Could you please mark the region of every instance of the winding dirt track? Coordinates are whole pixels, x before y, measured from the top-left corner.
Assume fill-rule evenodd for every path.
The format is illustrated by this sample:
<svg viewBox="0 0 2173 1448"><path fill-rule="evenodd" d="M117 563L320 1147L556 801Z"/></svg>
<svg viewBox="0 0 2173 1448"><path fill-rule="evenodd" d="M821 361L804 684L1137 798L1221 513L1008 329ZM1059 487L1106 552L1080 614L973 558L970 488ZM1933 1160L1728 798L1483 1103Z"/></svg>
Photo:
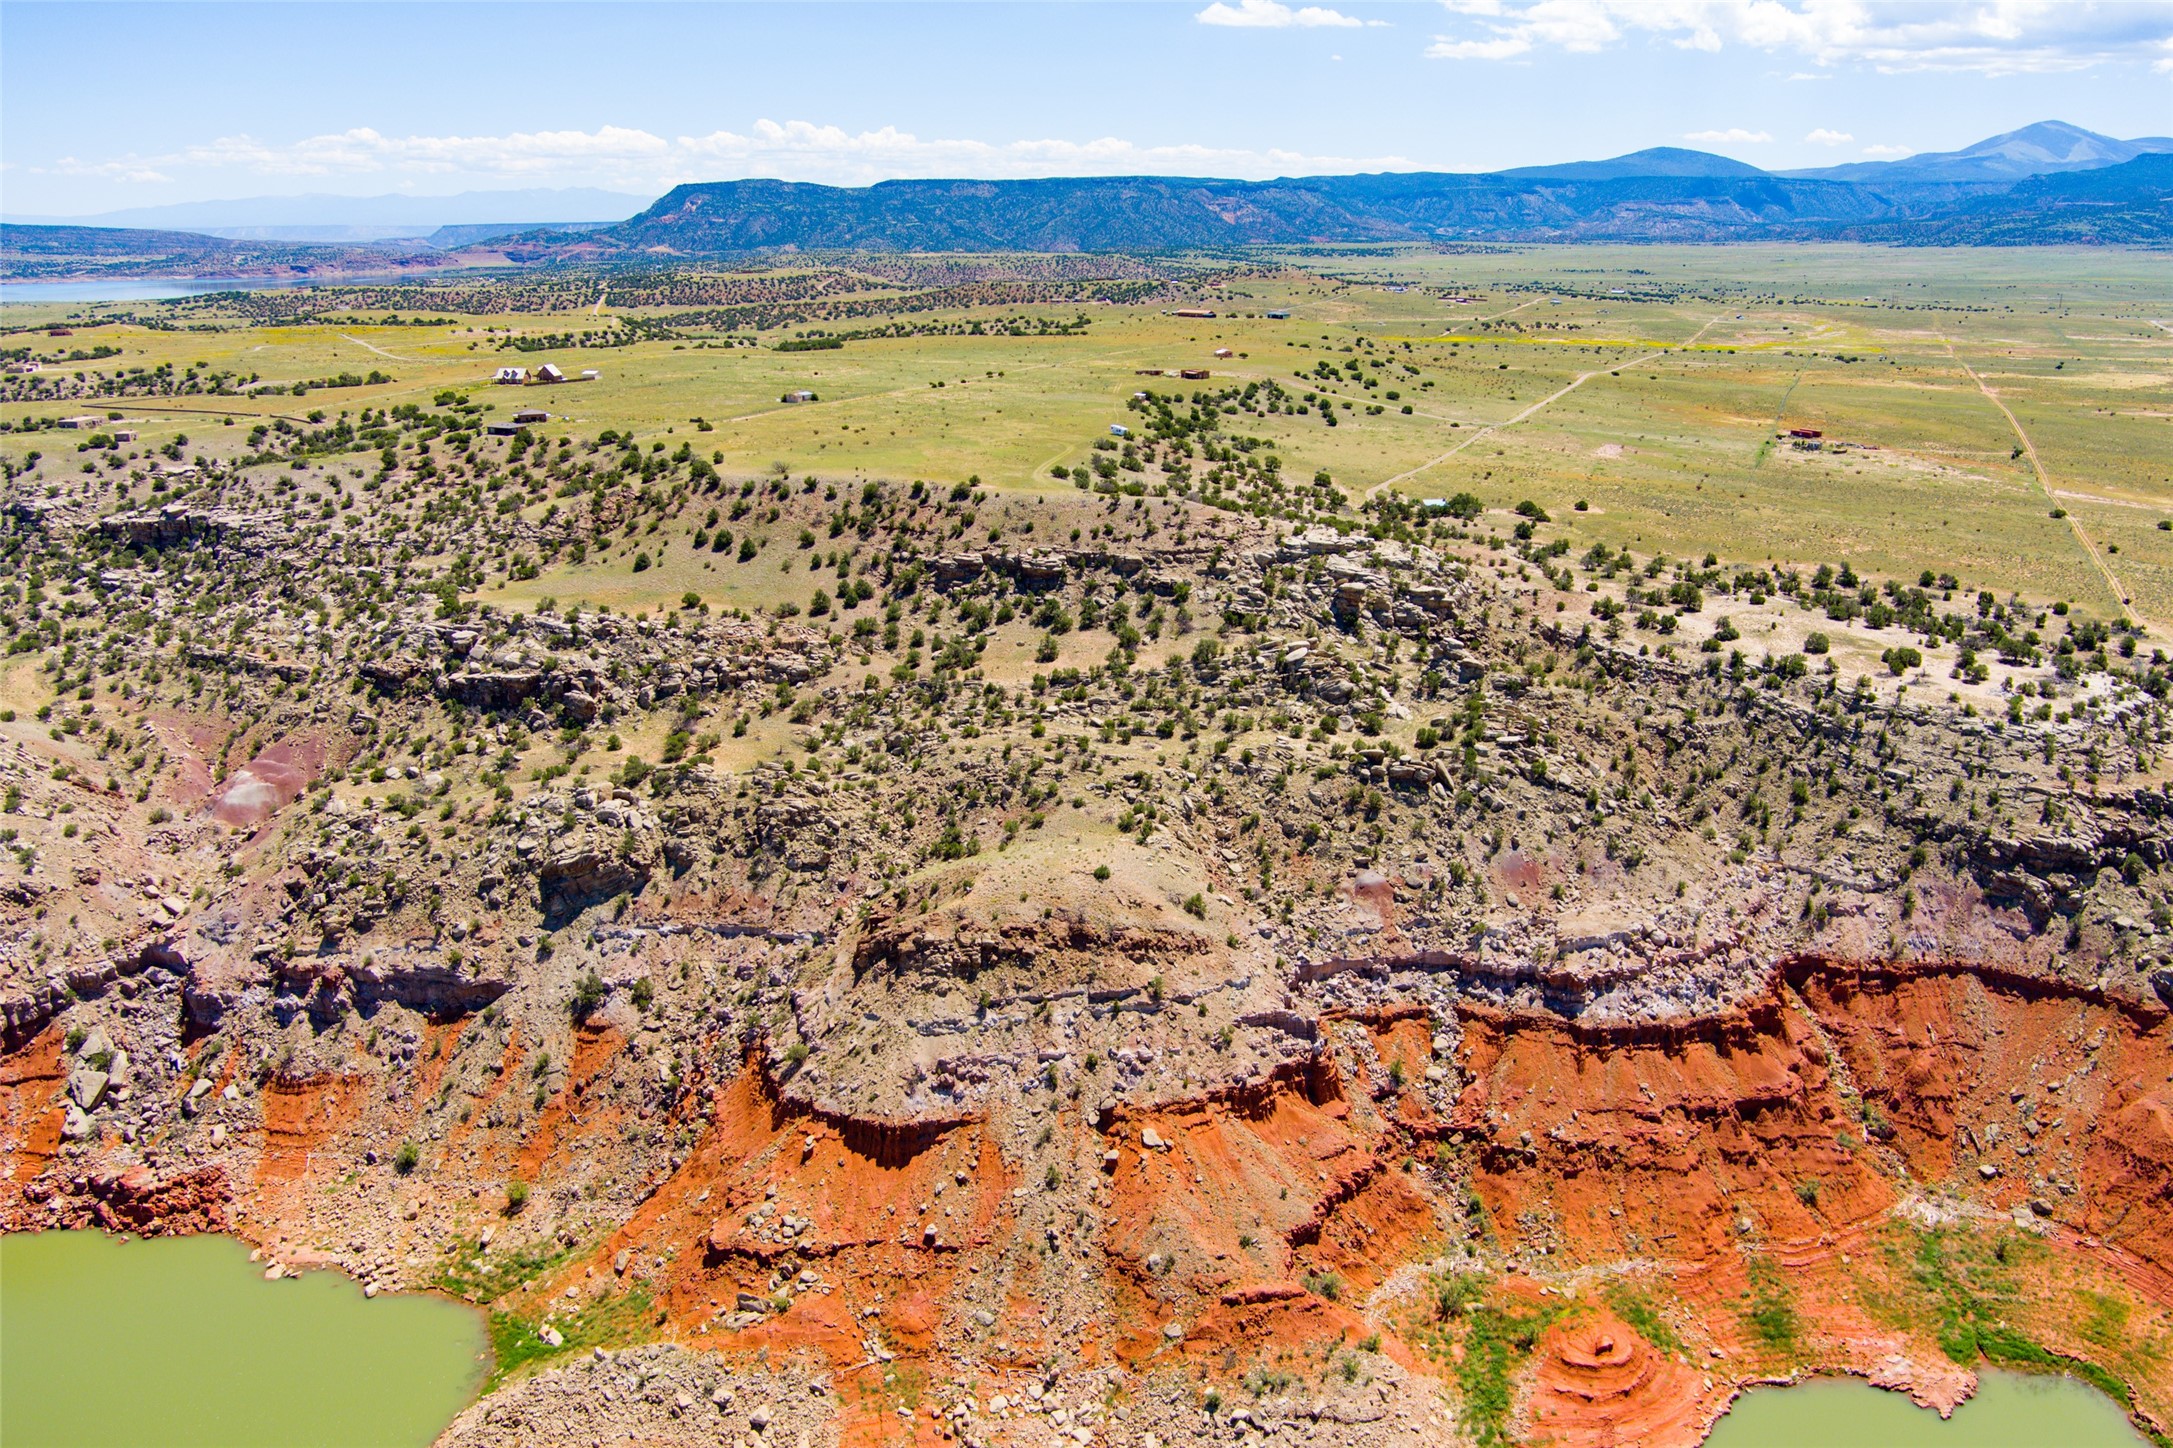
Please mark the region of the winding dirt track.
<svg viewBox="0 0 2173 1448"><path fill-rule="evenodd" d="M360 338L342 332L337 334L344 340L364 348L372 353L391 360L403 362L415 362L419 360L393 353Z"/></svg>
<svg viewBox="0 0 2173 1448"><path fill-rule="evenodd" d="M1445 451L1412 468L1383 480L1367 490L1366 496L1369 500L1386 489L1411 479L1445 462L1478 441L1526 420L1596 377L1647 363L1668 355L1679 347L1688 347L1698 342L1720 319L1717 315L1708 321L1683 343L1617 362L1580 374L1569 383L1502 422L1487 425L1476 430Z"/></svg>
<svg viewBox="0 0 2173 1448"><path fill-rule="evenodd" d="M2040 489L2046 498L2058 508L2059 502L2048 473L2027 433L1997 392L1959 355L1951 339L1942 335L1941 340L1950 357L2006 419L2030 464ZM2114 604L2124 621L2135 622L2129 594L2073 513L2062 509L2074 537L2107 586Z"/></svg>

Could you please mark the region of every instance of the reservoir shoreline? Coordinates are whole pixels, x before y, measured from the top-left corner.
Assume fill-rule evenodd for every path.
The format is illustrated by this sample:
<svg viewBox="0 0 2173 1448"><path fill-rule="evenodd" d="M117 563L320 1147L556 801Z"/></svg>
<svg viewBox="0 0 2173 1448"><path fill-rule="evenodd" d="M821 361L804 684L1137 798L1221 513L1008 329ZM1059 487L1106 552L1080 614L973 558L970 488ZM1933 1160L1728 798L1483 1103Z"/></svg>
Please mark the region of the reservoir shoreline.
<svg viewBox="0 0 2173 1448"><path fill-rule="evenodd" d="M277 1262L256 1271L265 1254L234 1235L213 1233L153 1238L80 1230L0 1236L0 1316L7 1348L0 1360L0 1435L14 1448L117 1448L154 1441L176 1448L271 1448L305 1439L329 1448L424 1448L475 1400L492 1367L485 1314L434 1291L373 1294L344 1271ZM68 1366L95 1360L107 1385L91 1412Z"/></svg>

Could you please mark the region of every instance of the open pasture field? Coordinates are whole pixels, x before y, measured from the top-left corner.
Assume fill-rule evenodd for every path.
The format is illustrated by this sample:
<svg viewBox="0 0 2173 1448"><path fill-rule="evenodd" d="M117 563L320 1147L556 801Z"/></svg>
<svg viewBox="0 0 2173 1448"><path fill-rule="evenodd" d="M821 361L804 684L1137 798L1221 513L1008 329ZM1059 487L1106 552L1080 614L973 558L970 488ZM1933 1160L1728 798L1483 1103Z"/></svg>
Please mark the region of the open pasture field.
<svg viewBox="0 0 2173 1448"><path fill-rule="evenodd" d="M894 279L778 274L782 304L736 327L625 287L607 277L546 291L506 278L514 309L460 312L411 287L401 308L348 305L338 288L284 300L277 316L234 300L6 310L8 357L40 368L5 380L0 451L12 467L146 469L162 450L224 459L251 452L254 427L307 429L402 406L480 405L482 422L535 406L552 415L532 430L547 441L690 450L726 478L812 477L843 490L873 480L987 487L1013 541L1030 543L1033 497L1106 479L1123 490L1215 492L1213 447L1244 437L1247 458L1274 457L1287 484L1326 483L1299 509L1253 497L1299 521L1346 516L1369 497L1478 498L1506 531L1518 502L1537 503L1573 542L1752 564L1848 563L1877 576L1952 573L1967 586L2172 623L2173 263L2150 253L1785 246L1589 248L1335 249L1187 260L1140 300L1034 298L929 310ZM694 591L755 606L813 594L811 570L754 558L693 548L707 512L687 509L661 532L505 583L512 592L646 608ZM1133 393L1219 398L1223 430L1189 458L1134 459L1109 427L1139 424ZM84 413L138 433L133 445L76 456L87 435L37 425ZM601 377L554 387L493 386L495 368L548 364ZM367 457L304 463L354 487ZM778 350L823 334L846 337L832 350Z"/></svg>

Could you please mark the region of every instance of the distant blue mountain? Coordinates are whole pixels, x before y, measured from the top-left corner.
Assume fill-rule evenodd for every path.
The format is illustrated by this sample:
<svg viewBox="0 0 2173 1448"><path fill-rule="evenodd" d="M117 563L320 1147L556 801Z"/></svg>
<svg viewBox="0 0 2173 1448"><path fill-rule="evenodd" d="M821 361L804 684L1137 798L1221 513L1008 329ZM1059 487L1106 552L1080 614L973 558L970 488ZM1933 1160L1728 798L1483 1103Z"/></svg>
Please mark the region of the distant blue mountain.
<svg viewBox="0 0 2173 1448"><path fill-rule="evenodd" d="M2145 153L2118 165L2030 177L2008 188L1970 198L1943 212L1843 229L1847 238L1915 245L2124 245L2165 246L2173 243L2173 147L2164 152Z"/></svg>
<svg viewBox="0 0 2173 1448"><path fill-rule="evenodd" d="M2172 146L2153 139L2125 141L2048 121L1950 153L1784 174L1702 151L1662 146L1603 160L1518 168L1487 174L1413 173L1287 178L1264 182L1162 177L894 181L856 189L757 179L682 185L633 218L575 237L514 238L511 251L540 257L572 244L591 258L626 253L703 255L781 248L905 250L1157 250L1224 246L1381 241L1729 241L1881 234L1908 240L1945 236L1937 218L1957 218L1957 231L2023 244L2039 226L2055 226L2063 240L2093 236L2083 214L2049 194L1997 227L1973 203L2029 179L2115 167ZM2121 200L2123 219L2094 234L2137 245L2171 240L2147 194ZM2145 167L2131 183L2147 192L2157 174Z"/></svg>
<svg viewBox="0 0 2173 1448"><path fill-rule="evenodd" d="M1633 177L1754 177L1768 174L1754 165L1710 153L1674 147L1655 147L1626 154L1613 159L1516 168L1492 174L1511 177L1571 180L1609 180Z"/></svg>
<svg viewBox="0 0 2173 1448"><path fill-rule="evenodd" d="M1312 177L1259 182L1163 177L1081 178L1022 181L893 181L861 189L761 180L682 184L636 217L577 237L544 235L499 241L509 254L539 260L571 251L602 260L616 254L698 256L778 249L928 251L1151 251L1258 245L1412 241L1726 241L1816 235L1821 229L1923 214L1976 191L1943 184L1895 193L1847 182L1785 178L1746 168L1748 174L1575 176L1415 173Z"/></svg>
<svg viewBox="0 0 2173 1448"><path fill-rule="evenodd" d="M2045 121L1983 140L1957 151L1920 154L1897 160L1862 162L1784 173L1794 177L1882 184L1936 181L1970 183L2011 182L2038 175L2093 169L2123 164L2145 154L2173 152L2173 138L2151 137L2121 140L2058 121Z"/></svg>
<svg viewBox="0 0 2173 1448"><path fill-rule="evenodd" d="M13 276L230 274L235 266L296 272L366 269L374 259L413 269L500 256L518 263L644 261L780 250L1136 252L1353 242L1711 242L1854 239L1906 244L2110 244L2173 247L2173 139L2114 140L2061 122L2042 122L1954 152L1780 174L1693 149L1658 147L1608 159L1483 174L1391 173L1251 181L1156 176L980 180L899 180L856 189L762 179L685 184L630 215L632 198L604 192L497 192L442 198L270 198L106 214L100 221L158 217L158 231L0 224L0 275ZM339 228L386 228L362 246ZM186 228L222 228L224 241Z"/></svg>

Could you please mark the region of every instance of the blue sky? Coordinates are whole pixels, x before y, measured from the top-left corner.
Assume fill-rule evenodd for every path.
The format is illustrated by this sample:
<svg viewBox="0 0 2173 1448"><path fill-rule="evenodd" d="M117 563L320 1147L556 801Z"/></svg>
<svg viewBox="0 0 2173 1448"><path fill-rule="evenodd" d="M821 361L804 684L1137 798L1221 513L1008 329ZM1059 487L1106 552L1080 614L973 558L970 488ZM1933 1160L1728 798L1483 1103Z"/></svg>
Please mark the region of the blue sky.
<svg viewBox="0 0 2173 1448"><path fill-rule="evenodd" d="M850 185L897 176L998 176L1149 172L1251 176L1379 169L1483 169L1604 156L1651 145L1696 145L1777 169L1949 148L2047 117L2115 135L2173 134L2173 0L1488 0L1134 3L137 5L0 3L0 207L11 214L69 214L216 197L594 185L652 197L677 181L763 175Z"/></svg>

